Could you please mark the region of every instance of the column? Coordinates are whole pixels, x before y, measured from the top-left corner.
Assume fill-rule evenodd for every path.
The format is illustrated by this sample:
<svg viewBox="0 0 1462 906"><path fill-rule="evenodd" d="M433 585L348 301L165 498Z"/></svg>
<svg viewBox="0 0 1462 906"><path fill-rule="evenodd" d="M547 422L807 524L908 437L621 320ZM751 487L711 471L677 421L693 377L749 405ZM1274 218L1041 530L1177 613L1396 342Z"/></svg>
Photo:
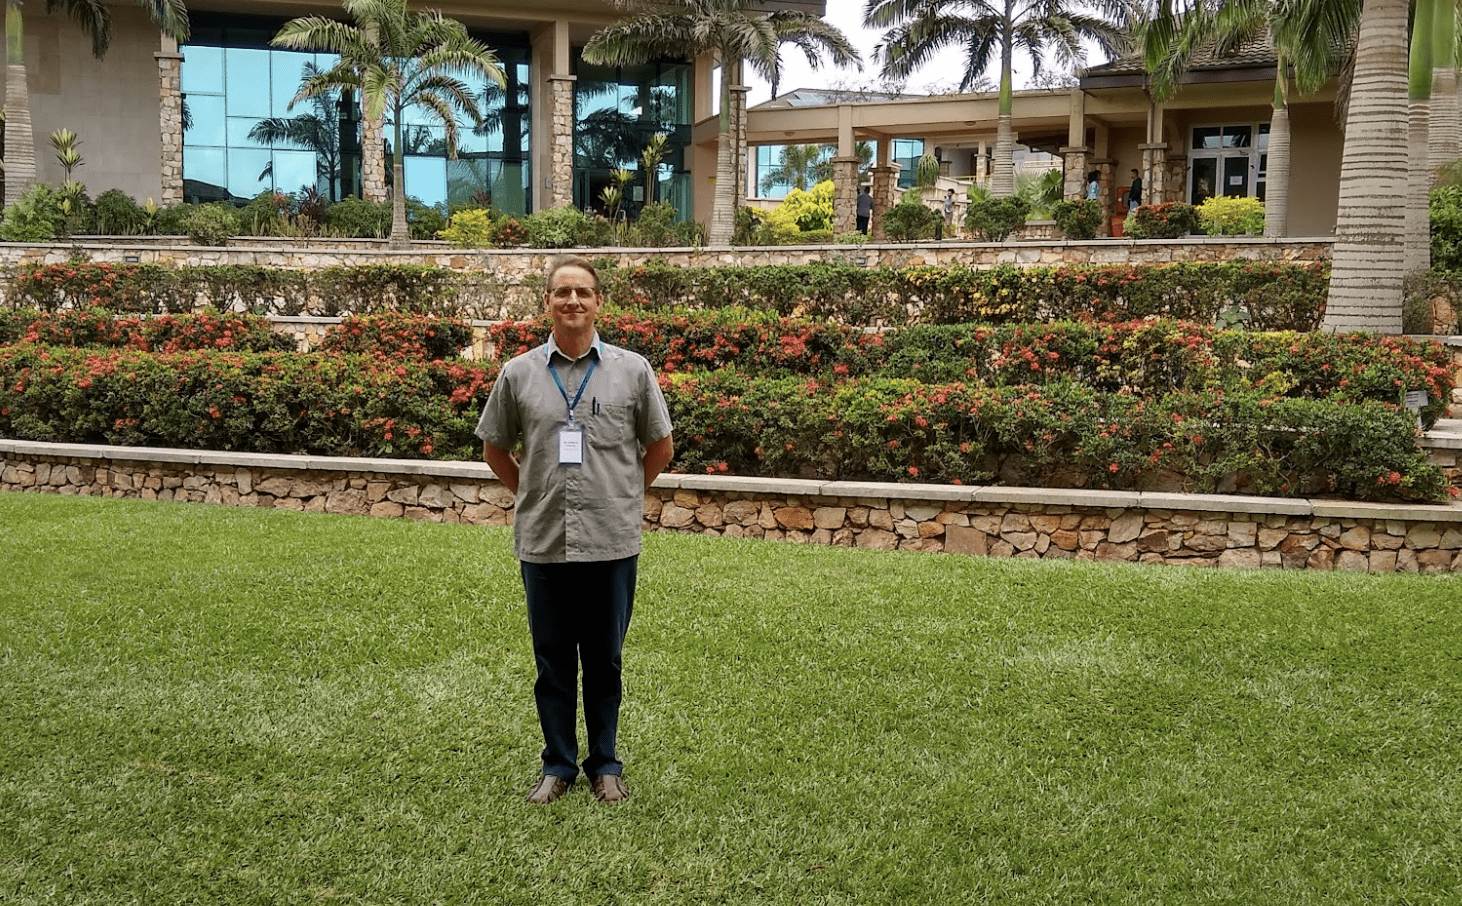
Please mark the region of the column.
<svg viewBox="0 0 1462 906"><path fill-rule="evenodd" d="M834 186L834 222L833 227L835 234L851 233L856 230L856 197L858 193L858 167L860 160L855 156L839 156L832 159Z"/></svg>
<svg viewBox="0 0 1462 906"><path fill-rule="evenodd" d="M1086 198L1088 164L1092 152L1090 148L1085 146L1061 147L1059 152L1063 158L1063 199L1077 201Z"/></svg>
<svg viewBox="0 0 1462 906"><path fill-rule="evenodd" d="M162 50L153 54L158 63L160 99L159 109L160 117L160 204L165 207L183 202L183 95L181 89L181 64L184 58L178 51L175 39L165 36L162 39Z"/></svg>
<svg viewBox="0 0 1462 906"><path fill-rule="evenodd" d="M874 208L870 226L871 237L875 242L885 239L882 223L883 216L889 208L898 203L898 175L901 168L896 163L872 167L872 187L871 194L874 200Z"/></svg>
<svg viewBox="0 0 1462 906"><path fill-rule="evenodd" d="M551 171L548 175L549 181L548 202L551 209L573 205L574 137L574 114L573 99L576 77L569 75L555 75L550 77L552 111L551 116Z"/></svg>
<svg viewBox="0 0 1462 906"><path fill-rule="evenodd" d="M1155 204L1167 200L1167 172L1166 153L1168 146L1164 141L1140 144L1139 149L1142 153L1142 172L1144 181L1143 204Z"/></svg>

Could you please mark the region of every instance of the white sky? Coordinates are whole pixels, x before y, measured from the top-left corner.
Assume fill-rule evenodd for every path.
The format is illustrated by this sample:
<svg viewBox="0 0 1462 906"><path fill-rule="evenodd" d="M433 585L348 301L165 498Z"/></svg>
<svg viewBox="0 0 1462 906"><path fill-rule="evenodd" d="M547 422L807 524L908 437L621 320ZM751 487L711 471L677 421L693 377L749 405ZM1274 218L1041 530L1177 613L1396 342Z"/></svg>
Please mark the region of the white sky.
<svg viewBox="0 0 1462 906"><path fill-rule="evenodd" d="M785 45L782 50L783 73L779 91L783 93L800 88L823 88L839 82L851 84L867 83L871 86L877 83L878 69L872 62L872 52L881 34L880 30L864 29L861 24L864 0L827 0L827 10L824 20L838 27L860 51L864 60L864 68L861 73L855 69L837 69L826 63L815 71L808 66L805 56L797 49ZM905 90L911 93L924 93L934 84L948 90L957 87L964 63L962 53L950 49L915 73L907 82ZM748 96L748 106L770 100L770 85L752 73L747 73L747 83L752 89ZM1014 84L1018 89L1029 77L1029 65L1017 54L1014 63ZM1101 62L1099 50L1090 62ZM992 82L999 76L991 75Z"/></svg>

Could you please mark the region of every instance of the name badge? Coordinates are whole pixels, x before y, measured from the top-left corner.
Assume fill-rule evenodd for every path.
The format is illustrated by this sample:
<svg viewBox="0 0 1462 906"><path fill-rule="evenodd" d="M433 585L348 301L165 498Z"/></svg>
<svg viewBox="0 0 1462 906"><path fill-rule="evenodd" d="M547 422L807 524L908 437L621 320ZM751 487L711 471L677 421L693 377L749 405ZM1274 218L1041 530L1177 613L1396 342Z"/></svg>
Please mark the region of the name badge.
<svg viewBox="0 0 1462 906"><path fill-rule="evenodd" d="M560 431L559 438L559 465L583 465L583 431L578 428L565 428Z"/></svg>

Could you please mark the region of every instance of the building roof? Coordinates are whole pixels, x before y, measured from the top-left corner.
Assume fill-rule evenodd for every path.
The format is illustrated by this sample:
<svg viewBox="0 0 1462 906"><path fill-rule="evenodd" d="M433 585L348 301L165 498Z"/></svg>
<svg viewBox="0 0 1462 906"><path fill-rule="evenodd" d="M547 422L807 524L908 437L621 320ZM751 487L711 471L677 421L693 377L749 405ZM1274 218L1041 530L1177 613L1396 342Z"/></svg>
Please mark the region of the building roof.
<svg viewBox="0 0 1462 906"><path fill-rule="evenodd" d="M880 103L922 98L926 95L915 94L835 89L818 89L800 88L780 94L775 98L754 106L758 108L799 107L809 107L851 103Z"/></svg>
<svg viewBox="0 0 1462 906"><path fill-rule="evenodd" d="M1214 44L1206 45L1193 53L1179 83L1194 83L1273 78L1277 59L1268 30L1227 53L1220 53ZM1080 77L1079 84L1082 89L1137 86L1141 85L1146 75L1146 68L1140 53L1132 53L1107 63L1088 68Z"/></svg>

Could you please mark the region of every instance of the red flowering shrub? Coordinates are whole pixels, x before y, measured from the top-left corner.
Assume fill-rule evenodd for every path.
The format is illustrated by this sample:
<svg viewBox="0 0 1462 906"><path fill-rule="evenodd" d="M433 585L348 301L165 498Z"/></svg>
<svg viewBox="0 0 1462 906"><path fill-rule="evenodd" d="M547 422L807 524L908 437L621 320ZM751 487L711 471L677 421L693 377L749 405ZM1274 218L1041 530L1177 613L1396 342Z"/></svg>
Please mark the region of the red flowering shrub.
<svg viewBox="0 0 1462 906"><path fill-rule="evenodd" d="M472 326L463 320L408 313L392 312L372 315L347 317L326 332L319 345L320 351L328 353L366 355L394 361L405 360L426 361L456 359L472 341Z"/></svg>
<svg viewBox="0 0 1462 906"><path fill-rule="evenodd" d="M51 312L23 310L0 313L0 344L22 342L59 346L106 346L173 352L194 349L230 349L240 351L293 350L296 344L289 337L274 332L268 319L251 315L237 315L206 311L197 314L163 315L155 317L119 316L100 308Z"/></svg>

